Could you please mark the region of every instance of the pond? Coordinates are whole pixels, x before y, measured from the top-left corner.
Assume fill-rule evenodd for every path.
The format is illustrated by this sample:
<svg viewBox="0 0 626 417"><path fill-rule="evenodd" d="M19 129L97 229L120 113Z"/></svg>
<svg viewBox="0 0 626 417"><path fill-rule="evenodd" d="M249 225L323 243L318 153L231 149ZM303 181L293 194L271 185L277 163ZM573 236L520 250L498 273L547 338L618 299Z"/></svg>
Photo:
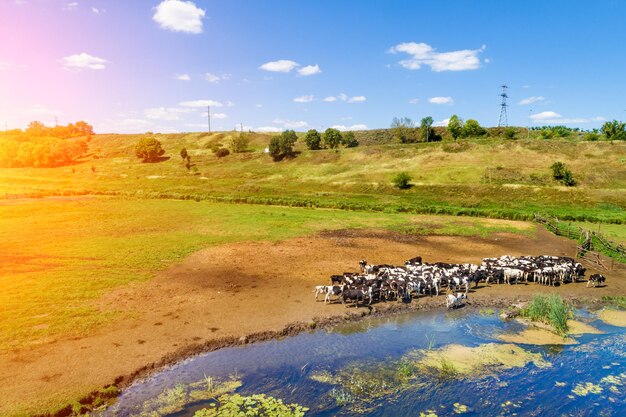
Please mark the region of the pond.
<svg viewBox="0 0 626 417"><path fill-rule="evenodd" d="M460 310L424 312L344 324L329 330L320 330L284 339L218 350L185 360L129 387L120 395L115 404L100 414L104 416L193 416L198 409L218 407L224 399L221 395L237 393L243 396L263 394L308 408L306 416L364 415L373 416L447 416L463 414L469 416L501 415L535 416L626 416L626 328L613 326L599 320L597 315L583 310L576 311L577 319L596 331L572 336L568 345L542 345L502 342L502 335L521 333L527 325L514 321L503 322L494 311L468 311Z"/></svg>

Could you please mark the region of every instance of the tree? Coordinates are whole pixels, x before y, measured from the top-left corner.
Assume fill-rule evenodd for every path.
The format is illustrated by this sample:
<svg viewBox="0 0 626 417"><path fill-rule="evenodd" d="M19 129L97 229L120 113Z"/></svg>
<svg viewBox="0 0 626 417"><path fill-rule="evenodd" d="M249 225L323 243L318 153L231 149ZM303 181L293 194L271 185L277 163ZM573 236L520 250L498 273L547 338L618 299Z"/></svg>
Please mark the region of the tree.
<svg viewBox="0 0 626 417"><path fill-rule="evenodd" d="M156 162L165 152L160 142L154 138L144 137L138 141L135 147L135 153L137 157L142 159L143 162Z"/></svg>
<svg viewBox="0 0 626 417"><path fill-rule="evenodd" d="M323 140L325 147L332 149L338 148L341 143L342 139L342 135L340 131L336 129L332 128L327 128L323 134Z"/></svg>
<svg viewBox="0 0 626 417"><path fill-rule="evenodd" d="M557 181L567 186L575 186L575 181L572 172L568 169L564 163L556 161L551 167L553 174L553 178Z"/></svg>
<svg viewBox="0 0 626 417"><path fill-rule="evenodd" d="M616 120L612 120L614 121L609 121L605 122L601 129L602 133L606 136L608 140L626 140L626 124Z"/></svg>
<svg viewBox="0 0 626 417"><path fill-rule="evenodd" d="M46 128L42 122L36 121L32 121L34 122L29 123L28 128L27 126L26 133L30 136L41 136L45 132Z"/></svg>
<svg viewBox="0 0 626 417"><path fill-rule="evenodd" d="M463 129L462 136L467 137L474 137L481 136L486 134L486 130L480 126L480 125L476 120L472 119L468 119L465 123Z"/></svg>
<svg viewBox="0 0 626 417"><path fill-rule="evenodd" d="M233 153L242 153L247 151L250 140L249 134L241 132L235 136L231 140L231 149Z"/></svg>
<svg viewBox="0 0 626 417"><path fill-rule="evenodd" d="M343 134L342 141L342 145L346 147L347 148L356 147L360 144L359 143L356 139L354 134L352 131L348 131Z"/></svg>
<svg viewBox="0 0 626 417"><path fill-rule="evenodd" d="M304 139L308 149L313 150L317 150L321 149L321 137L320 133L316 130L314 129L310 129L306 134Z"/></svg>
<svg viewBox="0 0 626 417"><path fill-rule="evenodd" d="M286 157L294 156L293 146L297 140L297 134L292 130L288 130L283 132L279 135L275 136L270 139L269 148L269 152L272 157L275 161L279 161Z"/></svg>
<svg viewBox="0 0 626 417"><path fill-rule="evenodd" d="M392 181L397 188L402 189L406 189L411 188L411 186L410 182L413 178L406 172L400 172L394 177Z"/></svg>
<svg viewBox="0 0 626 417"><path fill-rule="evenodd" d="M394 117L391 124L391 129L392 137L396 142L403 143L409 143L415 141L415 124L413 120L407 117L398 118Z"/></svg>
<svg viewBox="0 0 626 417"><path fill-rule="evenodd" d="M433 141L434 137L434 130L432 126L434 120L430 115L421 119L420 130L420 139L425 142Z"/></svg>
<svg viewBox="0 0 626 417"><path fill-rule="evenodd" d="M448 124L447 129L455 140L457 140L461 135L463 131L463 121L456 115L452 115L449 120Z"/></svg>

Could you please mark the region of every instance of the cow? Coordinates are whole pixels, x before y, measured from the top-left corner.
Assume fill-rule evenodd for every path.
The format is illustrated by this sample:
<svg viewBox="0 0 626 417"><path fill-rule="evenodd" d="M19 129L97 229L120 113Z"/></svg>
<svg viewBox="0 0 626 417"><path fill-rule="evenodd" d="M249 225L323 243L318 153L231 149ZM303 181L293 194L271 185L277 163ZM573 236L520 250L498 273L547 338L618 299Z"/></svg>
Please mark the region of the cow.
<svg viewBox="0 0 626 417"><path fill-rule="evenodd" d="M349 300L353 301L355 307L358 307L359 300L360 301L364 302L365 298L370 294L362 289L352 288L348 288L344 290L341 295L342 297L342 303L345 304ZM369 297L369 302L371 305L371 297Z"/></svg>
<svg viewBox="0 0 626 417"><path fill-rule="evenodd" d="M457 293L457 295L452 294L448 294L446 298L446 305L447 309L460 307L463 303L462 302L463 299L468 299L467 295L463 293Z"/></svg>
<svg viewBox="0 0 626 417"><path fill-rule="evenodd" d="M603 275L599 274L592 274L589 278L586 287L589 287L592 283L593 287L600 286L605 286L604 281L605 283L606 279Z"/></svg>

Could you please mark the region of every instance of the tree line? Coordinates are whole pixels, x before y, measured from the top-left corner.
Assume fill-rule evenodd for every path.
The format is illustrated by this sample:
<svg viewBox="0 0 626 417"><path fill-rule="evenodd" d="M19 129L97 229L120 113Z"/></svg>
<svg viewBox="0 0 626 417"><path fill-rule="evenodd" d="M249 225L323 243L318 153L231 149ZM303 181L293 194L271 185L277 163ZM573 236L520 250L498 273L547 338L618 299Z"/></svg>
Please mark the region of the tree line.
<svg viewBox="0 0 626 417"><path fill-rule="evenodd" d="M30 123L25 130L17 129L4 132L0 132L0 167L56 167L71 164L84 155L88 149L88 143L94 133L92 126L84 121L80 121L63 126L46 127L43 123L36 121Z"/></svg>

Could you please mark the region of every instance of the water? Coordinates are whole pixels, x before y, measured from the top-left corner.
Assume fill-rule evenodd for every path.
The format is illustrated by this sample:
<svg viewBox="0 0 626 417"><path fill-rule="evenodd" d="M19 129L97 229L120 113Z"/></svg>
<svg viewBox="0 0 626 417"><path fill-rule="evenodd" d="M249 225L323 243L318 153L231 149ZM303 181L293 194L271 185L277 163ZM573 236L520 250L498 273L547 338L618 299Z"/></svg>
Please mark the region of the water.
<svg viewBox="0 0 626 417"><path fill-rule="evenodd" d="M550 363L552 367L540 367L531 362L522 367L494 370L478 375L446 378L420 368L412 368L405 376L397 371L407 358L418 359L429 350L435 350L453 343L472 347L498 342L494 336L499 333L519 331L522 326L514 322L503 323L497 316L459 310L451 312L429 312L346 324L329 331L321 330L280 340L224 349L190 358L126 389L103 415L125 417L151 414L191 417L196 410L215 404L217 400L188 395L193 389L206 390L206 376L210 376L215 385L226 381L241 384L235 391L241 395L264 394L310 408L306 416L362 415L379 416L461 415L474 416L496 415L543 416L626 416L626 329L606 325L584 310L577 314L605 333L577 336L578 345L537 346L521 345L524 349Z"/></svg>

